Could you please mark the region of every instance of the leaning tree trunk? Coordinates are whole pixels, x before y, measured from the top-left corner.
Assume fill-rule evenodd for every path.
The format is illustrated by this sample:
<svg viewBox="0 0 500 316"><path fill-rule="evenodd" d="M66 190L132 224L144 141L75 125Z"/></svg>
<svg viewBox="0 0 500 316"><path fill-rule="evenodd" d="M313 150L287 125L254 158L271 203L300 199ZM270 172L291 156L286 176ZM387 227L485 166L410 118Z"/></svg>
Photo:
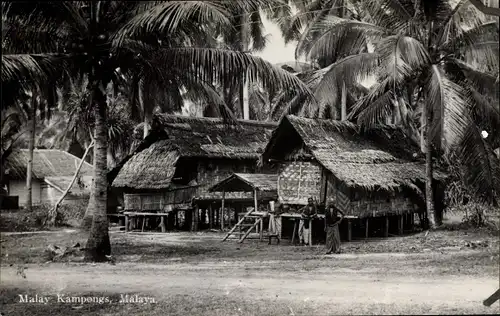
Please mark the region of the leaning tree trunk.
<svg viewBox="0 0 500 316"><path fill-rule="evenodd" d="M95 261L107 261L106 255L110 255L111 249L108 231L107 208L107 139L108 137L106 125L106 100L104 92L94 83L93 90L93 94L95 110L95 119L94 172L94 180L92 186L93 193L89 202L89 209L93 214L93 218L88 241L86 247L86 260Z"/></svg>
<svg viewBox="0 0 500 316"><path fill-rule="evenodd" d="M25 208L30 211L32 210L32 174L33 160L35 139L36 119L37 97L33 94L32 102L30 128L29 140L28 151L27 176L26 181L26 186L27 192Z"/></svg>
<svg viewBox="0 0 500 316"><path fill-rule="evenodd" d="M426 116L425 125L423 126L425 138L425 145L426 167L425 192L426 203L427 215L428 224L430 229L434 229L436 226L436 214L434 206L433 188L432 185L433 177L432 154L432 147L430 134L431 128L431 115L427 110Z"/></svg>
<svg viewBox="0 0 500 316"><path fill-rule="evenodd" d="M75 174L72 180L67 188L60 198L58 200L54 206L54 208L49 211L49 214L46 225L50 226L54 226L57 218L58 212L58 208L63 201L64 199L70 191L75 182L88 154L90 150L93 145L93 140L88 147L86 149L76 170Z"/></svg>

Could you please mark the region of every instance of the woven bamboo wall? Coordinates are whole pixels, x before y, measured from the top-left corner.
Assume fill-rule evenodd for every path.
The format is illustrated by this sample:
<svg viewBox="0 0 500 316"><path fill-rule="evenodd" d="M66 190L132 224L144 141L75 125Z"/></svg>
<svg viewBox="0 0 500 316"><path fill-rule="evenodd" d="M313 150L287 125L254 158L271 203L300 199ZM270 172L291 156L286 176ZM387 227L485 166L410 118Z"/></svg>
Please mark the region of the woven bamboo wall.
<svg viewBox="0 0 500 316"><path fill-rule="evenodd" d="M318 201L320 200L321 182L321 178L322 174L320 165L314 162L295 161L293 162L285 163L280 170L278 181L278 195L280 200L284 203L306 205L308 197L312 197Z"/></svg>
<svg viewBox="0 0 500 316"><path fill-rule="evenodd" d="M124 206L125 210L150 211L170 210L172 206L190 204L193 196L194 196L197 188L195 187L187 188L163 192L132 194L124 194Z"/></svg>
<svg viewBox="0 0 500 316"><path fill-rule="evenodd" d="M208 192L208 188L225 179L234 173L241 172L254 172L256 167L256 162L249 160L231 160L229 161L214 160L206 162L204 161L198 164L198 182L201 186L196 194L196 198L205 199L222 199L222 193L218 192ZM241 192L229 192L224 196L229 199L253 199L253 193Z"/></svg>
<svg viewBox="0 0 500 316"><path fill-rule="evenodd" d="M399 193L392 197L371 199L360 197L362 198L356 201L352 201L347 194L340 189L331 175L327 176L327 201L335 205L347 215L357 216L361 218L366 217L372 217L394 215L417 211L416 207L409 198L405 197L400 193Z"/></svg>

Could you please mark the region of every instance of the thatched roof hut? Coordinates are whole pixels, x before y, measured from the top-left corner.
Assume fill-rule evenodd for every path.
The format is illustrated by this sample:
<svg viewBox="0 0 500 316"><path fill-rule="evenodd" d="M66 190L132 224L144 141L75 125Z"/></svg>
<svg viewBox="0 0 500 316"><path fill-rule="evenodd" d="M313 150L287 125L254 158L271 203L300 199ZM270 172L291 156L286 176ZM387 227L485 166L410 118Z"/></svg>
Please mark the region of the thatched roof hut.
<svg viewBox="0 0 500 316"><path fill-rule="evenodd" d="M239 173L234 173L234 174L216 184L209 189L210 192L220 192L224 191L229 192L253 192L254 190L262 192L267 192L273 194L277 194L277 182L278 178L277 174L261 174Z"/></svg>
<svg viewBox="0 0 500 316"><path fill-rule="evenodd" d="M65 151L52 149L36 149L33 151L32 172L33 177L32 184L32 204L49 203L55 203L68 187L73 178L81 159ZM4 165L6 176L6 180L9 196L19 196L19 205L25 205L27 192L26 185L27 168L29 157L29 151L26 149L16 149L7 158ZM72 187L65 200L68 202L74 200L77 204L89 196L93 175L93 168L89 163L84 162L80 170L78 180Z"/></svg>
<svg viewBox="0 0 500 316"><path fill-rule="evenodd" d="M412 194L423 197L421 186L425 181L425 168L422 155L417 145L399 129L386 126L362 131L353 123L330 120L314 120L290 115L283 118L268 144L263 155L264 161L276 160L289 163L281 170L277 194L287 203L305 204L308 197L312 196L325 203L336 200L341 204L340 208L349 211L354 210L347 204L364 200L385 200L389 197L400 196L405 199L409 193L398 194L404 191L412 191ZM444 177L443 173L435 172L435 176L440 179ZM365 213L373 210L365 208ZM408 200L406 204L414 204Z"/></svg>
<svg viewBox="0 0 500 316"><path fill-rule="evenodd" d="M74 175L76 168L80 162L81 159L65 151L52 149L35 149L33 153L32 172L34 178L39 179L43 179L47 177L58 177L67 176L71 177ZM19 149L13 151L6 160L4 168L8 171L9 179L14 180L21 180L26 178L29 155L28 149ZM79 174L83 176L92 176L93 168L89 163L84 162Z"/></svg>
<svg viewBox="0 0 500 316"><path fill-rule="evenodd" d="M255 172L256 164L277 124L268 122L246 121L241 120L236 124L225 123L220 119L191 117L159 114L154 116L151 133L145 141L148 145L143 146L130 157L126 161L118 172L112 184L116 188L121 188L128 192L165 192L190 188L196 188L196 193L190 192L191 198L202 199L218 199L220 194L208 192L208 187L228 176L234 172Z"/></svg>

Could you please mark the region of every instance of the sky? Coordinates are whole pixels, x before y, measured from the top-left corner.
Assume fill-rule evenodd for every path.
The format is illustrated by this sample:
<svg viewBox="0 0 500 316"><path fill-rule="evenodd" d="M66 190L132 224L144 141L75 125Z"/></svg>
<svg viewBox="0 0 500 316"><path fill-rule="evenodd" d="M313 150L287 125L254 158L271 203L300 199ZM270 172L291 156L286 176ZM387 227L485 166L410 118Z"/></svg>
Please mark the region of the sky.
<svg viewBox="0 0 500 316"><path fill-rule="evenodd" d="M265 34L269 34L268 41L266 48L262 51L258 53L254 53L254 55L258 56L274 64L276 63L294 61L296 56L294 56L296 44L292 43L285 45L285 44L278 26L275 24L269 21L264 17L263 23L265 28Z"/></svg>

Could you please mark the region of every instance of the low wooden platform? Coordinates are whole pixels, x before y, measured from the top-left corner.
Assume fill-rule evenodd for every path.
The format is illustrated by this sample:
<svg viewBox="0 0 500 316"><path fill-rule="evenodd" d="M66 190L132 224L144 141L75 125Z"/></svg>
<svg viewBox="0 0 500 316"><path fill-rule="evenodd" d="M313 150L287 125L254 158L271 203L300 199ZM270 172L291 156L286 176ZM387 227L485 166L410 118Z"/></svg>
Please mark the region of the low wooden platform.
<svg viewBox="0 0 500 316"><path fill-rule="evenodd" d="M142 212L124 212L123 214L125 217L125 230L129 232L129 227L130 219L136 217L140 217L140 216L144 217L149 216L157 216L161 217L161 221L160 225L161 229L162 232L166 232L166 230L165 217L169 215L169 213L162 213ZM141 232L145 231L144 230L145 221L143 219Z"/></svg>

